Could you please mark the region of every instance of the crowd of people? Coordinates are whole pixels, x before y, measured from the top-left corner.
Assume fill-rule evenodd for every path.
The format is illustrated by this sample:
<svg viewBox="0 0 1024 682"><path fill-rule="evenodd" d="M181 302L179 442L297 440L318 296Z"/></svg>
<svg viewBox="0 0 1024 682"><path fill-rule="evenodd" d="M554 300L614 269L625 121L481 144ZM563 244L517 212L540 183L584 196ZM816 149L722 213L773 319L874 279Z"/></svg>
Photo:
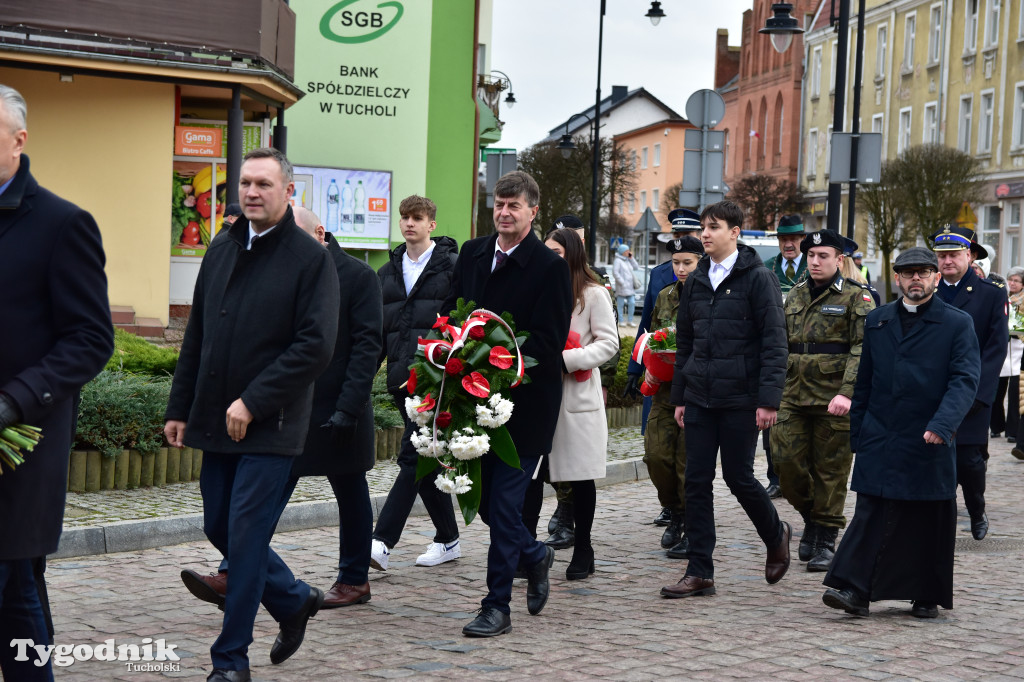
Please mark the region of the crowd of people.
<svg viewBox="0 0 1024 682"><path fill-rule="evenodd" d="M518 468L489 452L482 459L480 517L489 527L485 597L464 635L487 638L510 632L514 579L526 579L526 611L537 616L548 602L555 549L573 547L564 578L583 581L595 572L596 481L604 477L608 436L602 368L618 365L618 322L631 321L637 286L630 250L621 246L615 258L615 302L587 260L581 221L564 215L540 239L537 217L541 189L529 174L515 170L494 186L494 234L463 243L437 235L437 208L429 198L410 195L398 205L403 240L378 272L342 250L310 210L291 206L293 170L284 153L267 147L246 153L239 174L240 216L225 223L202 262L166 413L167 442L204 451L201 479L205 533L224 558L216 573L181 570L186 589L224 611L221 633L212 645L210 681L248 681L253 625L261 603L280 626L269 659L282 664L300 649L309 621L322 609L349 607L371 600L369 569L386 571L418 493L436 530L417 565L436 566L463 556L451 497L432 484L437 471L417 480L418 454L409 441L416 425L407 419L396 479L374 527L366 474L374 465L371 387L377 368L386 362L388 388L403 416L407 379L422 336L461 299L512 318L529 336L522 351L534 360L525 383L510 390L516 408L506 426L519 454ZM950 226L932 236L933 247L905 249L893 263L901 298L881 307L852 241L826 229L808 233L799 215L786 215L777 226L781 253L765 262L740 239L745 212L728 199L696 211L672 210L668 262L650 272L639 331L672 328L676 343L672 380L647 382L643 364L630 361L626 392L651 394L644 411L644 455L662 512L655 520L667 558L687 560L680 579L660 592L671 599L713 595L716 534L713 483L717 467L764 544L766 583L779 583L791 567L790 542L799 534L798 560L824 574L824 605L864 617L877 600L910 600L914 617L933 618L952 603L957 485L962 488L975 540L989 532L984 496L988 438L1022 422L994 414L1013 373L1020 360L1008 333L1007 297L1001 286L976 275L970 264L986 254L970 230ZM101 369L113 349L99 232L88 214L39 187L28 172L24 99L0 86L0 237L20 254L16 267L0 271L0 279L39 290L30 306L12 311L12 323L35 337L0 340L0 427L26 419L48 429L46 445L13 477L0 477L0 511L38 509L38 524L0 527L0 635L53 641L42 569L59 539L69 444L78 389ZM269 543L300 476L327 476L340 510L337 580L325 591L296 578ZM52 669L15 660L0 646L0 670L11 679L52 679ZM559 502L544 542L537 537L545 481L556 487ZM762 434L773 477L765 488L754 473L755 445ZM1010 303L1021 305L1024 269L1009 272ZM796 531L773 502L779 495L801 517ZM848 528L844 510L850 473L857 506Z"/></svg>

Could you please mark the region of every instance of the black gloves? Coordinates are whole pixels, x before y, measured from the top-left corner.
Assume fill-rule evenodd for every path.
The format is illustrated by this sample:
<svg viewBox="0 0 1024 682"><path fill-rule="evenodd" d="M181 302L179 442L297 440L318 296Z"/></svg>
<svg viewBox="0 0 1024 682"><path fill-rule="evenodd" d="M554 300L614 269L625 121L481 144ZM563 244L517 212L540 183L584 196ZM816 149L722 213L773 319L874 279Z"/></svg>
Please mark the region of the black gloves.
<svg viewBox="0 0 1024 682"><path fill-rule="evenodd" d="M358 421L337 410L326 423L321 426L321 429L329 430L329 436L332 443L335 447L340 448L347 447L351 442L355 434Z"/></svg>
<svg viewBox="0 0 1024 682"><path fill-rule="evenodd" d="M0 392L0 431L20 421L21 415L17 405L8 395Z"/></svg>
<svg viewBox="0 0 1024 682"><path fill-rule="evenodd" d="M628 374L625 388L622 395L623 398L630 397L637 399L641 397L639 386L641 378L641 375L635 374Z"/></svg>

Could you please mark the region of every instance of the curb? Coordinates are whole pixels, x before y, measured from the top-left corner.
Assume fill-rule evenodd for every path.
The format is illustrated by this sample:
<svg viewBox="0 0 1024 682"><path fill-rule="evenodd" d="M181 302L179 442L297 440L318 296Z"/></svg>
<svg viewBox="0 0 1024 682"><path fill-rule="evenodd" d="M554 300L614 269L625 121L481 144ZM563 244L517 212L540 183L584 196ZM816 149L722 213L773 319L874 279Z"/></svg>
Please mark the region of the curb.
<svg viewBox="0 0 1024 682"><path fill-rule="evenodd" d="M113 522L108 525L67 529L62 533L57 551L48 558L58 559L142 550L204 540L202 512L185 515L139 520ZM289 504L285 509L277 526L277 532L295 531L338 524L339 516L336 500ZM649 475L646 464L639 458L608 462L605 478L596 481L597 487L648 479ZM370 496L376 519L386 499L386 494ZM423 505L417 498L410 515L419 516L427 514ZM544 486L545 497L553 495L555 491L549 486Z"/></svg>

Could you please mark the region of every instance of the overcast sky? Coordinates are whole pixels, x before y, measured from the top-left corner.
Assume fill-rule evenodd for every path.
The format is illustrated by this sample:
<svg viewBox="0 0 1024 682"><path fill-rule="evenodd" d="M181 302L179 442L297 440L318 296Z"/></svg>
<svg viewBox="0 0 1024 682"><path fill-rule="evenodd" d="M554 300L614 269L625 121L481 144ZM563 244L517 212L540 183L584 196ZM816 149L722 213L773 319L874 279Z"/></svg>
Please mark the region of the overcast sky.
<svg viewBox="0 0 1024 682"><path fill-rule="evenodd" d="M494 0L491 67L509 75L517 101L511 110L502 103L501 117L505 124L499 146L521 150L543 139L551 128L594 103L597 73L597 49L600 0ZM662 0L665 17L656 28L645 15L650 7L649 0L606 0L601 86L603 98L610 94L612 85L626 85L631 90L641 86L685 117L685 102L694 91L714 86L714 54L717 28L728 28L730 45L739 45L743 11L752 7L752 0Z"/></svg>

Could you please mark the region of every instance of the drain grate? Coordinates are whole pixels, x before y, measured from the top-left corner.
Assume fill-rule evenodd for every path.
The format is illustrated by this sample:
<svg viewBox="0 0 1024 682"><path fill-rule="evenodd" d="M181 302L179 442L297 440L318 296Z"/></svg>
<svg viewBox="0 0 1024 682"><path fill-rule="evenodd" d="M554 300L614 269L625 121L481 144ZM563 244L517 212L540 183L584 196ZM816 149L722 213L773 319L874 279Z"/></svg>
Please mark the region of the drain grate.
<svg viewBox="0 0 1024 682"><path fill-rule="evenodd" d="M967 538L961 537L956 539L955 544L955 551L958 553L962 552L977 553L996 553L1019 552L1024 551L1024 540L1020 539L993 539L987 538L982 541L977 541L972 538Z"/></svg>

